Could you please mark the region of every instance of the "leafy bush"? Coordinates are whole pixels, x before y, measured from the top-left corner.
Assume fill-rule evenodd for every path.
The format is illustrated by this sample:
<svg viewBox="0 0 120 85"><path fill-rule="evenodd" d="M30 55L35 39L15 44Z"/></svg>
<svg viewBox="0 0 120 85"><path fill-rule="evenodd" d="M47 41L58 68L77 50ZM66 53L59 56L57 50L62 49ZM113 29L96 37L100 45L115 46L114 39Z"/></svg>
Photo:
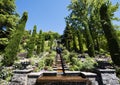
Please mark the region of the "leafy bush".
<svg viewBox="0 0 120 85"><path fill-rule="evenodd" d="M1 55L0 55L0 68L2 65L3 56Z"/></svg>
<svg viewBox="0 0 120 85"><path fill-rule="evenodd" d="M50 57L54 58L56 54L56 52L54 51L49 51L49 53L48 57Z"/></svg>
<svg viewBox="0 0 120 85"><path fill-rule="evenodd" d="M4 79L5 80L10 81L12 76L13 76L12 70L7 68L4 68L0 69L1 70L0 73L0 79Z"/></svg>
<svg viewBox="0 0 120 85"><path fill-rule="evenodd" d="M53 71L53 68L50 66L45 66L44 69L49 71Z"/></svg>
<svg viewBox="0 0 120 85"><path fill-rule="evenodd" d="M53 52L49 52L49 54L45 57L41 59L38 63L38 70L42 70L45 69L49 70L53 70L51 66L52 66L54 59L55 53Z"/></svg>
<svg viewBox="0 0 120 85"><path fill-rule="evenodd" d="M115 67L116 69L116 73L119 78L120 78L120 67Z"/></svg>
<svg viewBox="0 0 120 85"><path fill-rule="evenodd" d="M73 61L72 63L69 70L74 71L78 71L82 69L83 65L82 61L76 58L73 58L74 63Z"/></svg>
<svg viewBox="0 0 120 85"><path fill-rule="evenodd" d="M76 65L78 61L77 58L73 57L70 64L72 65Z"/></svg>
<svg viewBox="0 0 120 85"><path fill-rule="evenodd" d="M77 60L77 63L76 64L79 68L80 71L83 67L83 62L81 60Z"/></svg>
<svg viewBox="0 0 120 85"><path fill-rule="evenodd" d="M49 53L45 58L44 60L45 66L52 66L54 60L56 55L55 51L49 51Z"/></svg>
<svg viewBox="0 0 120 85"><path fill-rule="evenodd" d="M38 62L38 66L39 70L41 70L45 67L45 63L44 60L45 59L41 60Z"/></svg>
<svg viewBox="0 0 120 85"><path fill-rule="evenodd" d="M80 68L76 65L72 65L74 66L71 66L69 70L72 71L78 71L79 69Z"/></svg>
<svg viewBox="0 0 120 85"><path fill-rule="evenodd" d="M69 60L69 54L70 54L68 50L63 50L62 55L63 58L68 64Z"/></svg>
<svg viewBox="0 0 120 85"><path fill-rule="evenodd" d="M86 57L85 61L82 62L82 61L77 58L73 57L71 63L69 70L73 71L77 71L81 70L86 71L90 71L95 68L93 67L97 64L93 58L87 57Z"/></svg>
<svg viewBox="0 0 120 85"><path fill-rule="evenodd" d="M98 63L94 61L96 60L92 59L94 58L86 57L86 59L83 63L82 70L87 70L85 71L94 69L95 64L96 64Z"/></svg>
<svg viewBox="0 0 120 85"><path fill-rule="evenodd" d="M77 58L77 57L76 53L72 53L74 52L70 53L69 58L70 62L74 62L73 59L73 58Z"/></svg>
<svg viewBox="0 0 120 85"><path fill-rule="evenodd" d="M53 59L50 57L49 57L45 59L45 66L51 66L53 63Z"/></svg>
<svg viewBox="0 0 120 85"><path fill-rule="evenodd" d="M69 51L65 49L65 51L64 49L62 53L65 55L69 55Z"/></svg>

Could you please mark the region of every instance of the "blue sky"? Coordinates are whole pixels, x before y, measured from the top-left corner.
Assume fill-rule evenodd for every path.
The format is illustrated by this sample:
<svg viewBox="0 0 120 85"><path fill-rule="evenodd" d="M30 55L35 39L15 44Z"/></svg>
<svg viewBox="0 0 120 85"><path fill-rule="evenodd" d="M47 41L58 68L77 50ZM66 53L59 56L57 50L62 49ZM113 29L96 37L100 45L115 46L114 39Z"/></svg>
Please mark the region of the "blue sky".
<svg viewBox="0 0 120 85"><path fill-rule="evenodd" d="M64 18L69 15L69 11L68 11L67 7L69 4L71 0L16 0L16 10L20 15L20 17L25 10L26 12L27 10L28 14L29 17L26 25L26 29L29 30L31 29L32 30L34 25L37 25L37 30L38 32L41 28L44 31L51 31L49 30L60 33L61 34L63 33L65 26L65 20ZM120 2L120 0L111 0L114 2L112 3ZM116 14L118 16L120 16L120 7L119 10ZM114 23L120 24L120 22L116 22Z"/></svg>
<svg viewBox="0 0 120 85"><path fill-rule="evenodd" d="M16 10L20 15L25 11L27 11L29 13L29 17L26 25L26 29L33 29L33 26L36 25L37 25L37 30L39 31L41 29L44 31L49 31L49 30L53 31L58 32L61 34L62 34L65 27L65 23L64 16L65 18L68 14L67 6L70 2L70 0L16 0L16 2L17 10Z"/></svg>

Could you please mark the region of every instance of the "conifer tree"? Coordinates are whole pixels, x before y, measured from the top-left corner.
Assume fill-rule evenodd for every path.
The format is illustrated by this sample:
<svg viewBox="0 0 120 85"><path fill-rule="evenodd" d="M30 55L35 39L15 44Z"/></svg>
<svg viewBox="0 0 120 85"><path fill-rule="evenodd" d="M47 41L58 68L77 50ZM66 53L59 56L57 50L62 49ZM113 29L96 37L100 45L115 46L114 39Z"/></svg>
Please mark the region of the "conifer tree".
<svg viewBox="0 0 120 85"><path fill-rule="evenodd" d="M85 31L85 35L87 44L88 52L89 56L94 57L95 55L94 45L91 34L90 35L90 31L87 23L85 22L84 21Z"/></svg>
<svg viewBox="0 0 120 85"><path fill-rule="evenodd" d="M33 56L33 52L35 47L36 35L36 30L37 28L35 24L32 34L32 36L31 36L29 41L27 45L28 49L27 47L28 54L27 52L27 57L32 57Z"/></svg>
<svg viewBox="0 0 120 85"><path fill-rule="evenodd" d="M28 13L26 12L24 12L22 17L19 21L16 27L17 28L15 33L10 41L8 45L5 49L5 53L4 57L3 62L4 65L8 66L12 65L17 58L16 56L18 51L20 42L22 38L23 32L24 34L24 30L28 17Z"/></svg>
<svg viewBox="0 0 120 85"><path fill-rule="evenodd" d="M103 29L103 30L105 34L105 36L107 40L109 48L109 51L112 59L114 63L115 64L119 66L120 66L120 61L119 63L120 59L120 44L118 38L118 36L117 36L113 26L112 27L111 19L109 18L111 18L110 14L114 13L112 12L113 13L109 13L109 9L112 9L108 7L110 7L110 3L105 3L101 6L100 10L100 14L101 22ZM117 8L113 8L115 9L111 11L116 11L114 10L118 8L116 7Z"/></svg>
<svg viewBox="0 0 120 85"><path fill-rule="evenodd" d="M37 42L37 49L36 53L39 54L40 54L41 50L42 46L41 48L42 42L42 30L40 30L39 34L38 37L39 35Z"/></svg>
<svg viewBox="0 0 120 85"><path fill-rule="evenodd" d="M71 13L69 17L68 16L70 23L71 21L71 25L72 24L76 23L74 24L79 26L80 24L84 30L85 33L84 33L86 37L85 36L86 39L88 51L88 53L91 57L95 56L95 53L93 40L90 32L89 23L89 15L90 15L88 10L90 10L90 7L88 7L92 5L89 3L93 3L91 1L83 0L71 0L71 3L68 7L70 11L71 9ZM76 29L77 27L76 25L75 29L78 30Z"/></svg>
<svg viewBox="0 0 120 85"><path fill-rule="evenodd" d="M77 47L76 38L76 30L73 30L72 35L73 33L73 49L76 53L78 51Z"/></svg>
<svg viewBox="0 0 120 85"><path fill-rule="evenodd" d="M66 48L70 51L72 51L72 47L71 44L73 40L72 31L72 29L68 22L66 22L66 27L64 31L63 37L63 41Z"/></svg>
<svg viewBox="0 0 120 85"><path fill-rule="evenodd" d="M80 53L83 53L83 44L82 35L80 27L78 27L77 33L79 46Z"/></svg>
<svg viewBox="0 0 120 85"><path fill-rule="evenodd" d="M53 43L54 38L53 35L50 35L50 42L49 43L50 49L52 49Z"/></svg>
<svg viewBox="0 0 120 85"><path fill-rule="evenodd" d="M9 41L11 33L14 29L15 32L15 27L17 30L16 25L18 23L19 19L18 15L15 10L16 6L15 4L15 0L0 0L0 51L4 51L6 46L7 46L7 44Z"/></svg>
<svg viewBox="0 0 120 85"><path fill-rule="evenodd" d="M42 41L41 48L41 52L44 52L45 40L44 34L42 34Z"/></svg>

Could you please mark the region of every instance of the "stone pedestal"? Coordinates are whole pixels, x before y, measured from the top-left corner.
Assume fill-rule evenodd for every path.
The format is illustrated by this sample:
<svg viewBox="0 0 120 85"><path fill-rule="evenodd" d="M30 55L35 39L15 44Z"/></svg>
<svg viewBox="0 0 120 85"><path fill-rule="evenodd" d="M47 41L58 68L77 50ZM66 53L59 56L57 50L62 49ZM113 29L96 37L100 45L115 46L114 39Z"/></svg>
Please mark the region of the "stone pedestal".
<svg viewBox="0 0 120 85"><path fill-rule="evenodd" d="M99 76L101 77L101 81L100 79L101 83L100 81L101 85L120 85L119 82L119 78L117 78L115 71L115 69L98 69L98 73L101 74Z"/></svg>
<svg viewBox="0 0 120 85"><path fill-rule="evenodd" d="M97 74L89 72L80 72L83 73L86 77L87 78L92 82L90 83L93 85L98 85L97 76Z"/></svg>
<svg viewBox="0 0 120 85"><path fill-rule="evenodd" d="M10 84L8 85L27 85L27 77L28 73L32 72L32 69L28 69L30 70L15 70L13 71L14 75L13 76Z"/></svg>
<svg viewBox="0 0 120 85"><path fill-rule="evenodd" d="M28 77L27 85L35 85L36 81L37 78L43 76L43 72L42 71L40 72L29 73L27 77Z"/></svg>

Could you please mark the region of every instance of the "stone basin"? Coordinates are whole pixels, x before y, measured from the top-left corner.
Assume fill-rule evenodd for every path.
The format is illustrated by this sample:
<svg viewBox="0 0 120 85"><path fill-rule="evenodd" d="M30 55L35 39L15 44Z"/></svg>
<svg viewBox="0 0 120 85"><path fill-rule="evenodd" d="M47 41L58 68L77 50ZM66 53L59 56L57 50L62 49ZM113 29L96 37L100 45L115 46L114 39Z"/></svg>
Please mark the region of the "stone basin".
<svg viewBox="0 0 120 85"><path fill-rule="evenodd" d="M89 85L91 83L89 79L85 78L83 78L78 74L81 72L72 72L72 74L69 70L69 72L66 72L66 76L61 75L63 74L59 75L58 76L57 72L53 71L55 72L51 72L47 71L43 73L43 75L38 77L36 81L36 84L34 85Z"/></svg>

